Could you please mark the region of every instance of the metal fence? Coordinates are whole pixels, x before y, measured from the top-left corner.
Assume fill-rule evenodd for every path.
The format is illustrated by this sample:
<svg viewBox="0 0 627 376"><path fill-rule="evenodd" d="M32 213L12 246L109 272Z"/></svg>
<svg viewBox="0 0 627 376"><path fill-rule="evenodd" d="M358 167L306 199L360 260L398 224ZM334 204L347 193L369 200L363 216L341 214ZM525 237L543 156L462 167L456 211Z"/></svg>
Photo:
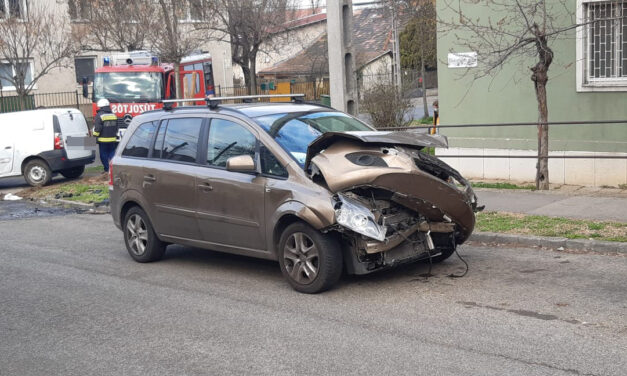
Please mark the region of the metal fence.
<svg viewBox="0 0 627 376"><path fill-rule="evenodd" d="M73 92L44 93L30 94L23 98L14 95L10 96L0 96L0 113L12 112L30 110L44 108L58 108L71 107L79 109L90 123L93 120L91 99L83 97L81 92L77 91Z"/></svg>
<svg viewBox="0 0 627 376"><path fill-rule="evenodd" d="M330 95L330 87L328 79L323 80L299 82L290 82L290 93L304 94L307 101L320 101L322 95ZM243 85L229 87L217 85L216 88L216 96L241 96L249 94L247 86ZM257 85L257 94L264 95L276 93L273 87L270 83L261 83ZM280 93L284 95L289 93Z"/></svg>
<svg viewBox="0 0 627 376"><path fill-rule="evenodd" d="M403 96L407 98L416 98L422 96L422 81L424 80L426 89L430 89L437 88L437 71L426 71L424 78L420 71L410 70L403 70L401 73L401 80ZM391 72L381 72L383 73L369 74L362 74L357 79L359 93L361 98L368 90L376 89L378 85L394 85L394 78Z"/></svg>
<svg viewBox="0 0 627 376"><path fill-rule="evenodd" d="M485 127L489 128L500 127L512 127L529 126L538 127L540 123L534 122L516 122L514 123L493 123L471 124L448 124L442 125L422 124L418 126L402 127L379 127L378 130L385 131L416 131L422 133L429 133L434 130L438 135L446 132L446 129L453 128L476 128ZM447 155L440 155L444 158L486 158L537 159L627 159L627 155L614 155L616 154L594 155L551 155L547 156L533 155L494 155L484 154L470 155L466 154L462 155ZM600 120L596 121L555 121L544 123L549 126L595 126L602 125L627 126L627 120ZM550 150L551 153L556 150Z"/></svg>

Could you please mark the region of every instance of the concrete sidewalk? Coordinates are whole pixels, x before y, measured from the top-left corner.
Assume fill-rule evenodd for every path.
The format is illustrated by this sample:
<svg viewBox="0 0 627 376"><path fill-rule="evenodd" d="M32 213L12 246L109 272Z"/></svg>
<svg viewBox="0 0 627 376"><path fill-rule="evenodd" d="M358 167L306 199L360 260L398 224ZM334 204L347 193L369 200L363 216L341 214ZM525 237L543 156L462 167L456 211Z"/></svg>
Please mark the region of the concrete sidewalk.
<svg viewBox="0 0 627 376"><path fill-rule="evenodd" d="M591 220L627 222L627 195L625 190L594 190L563 193L554 191L499 190L476 188L475 191L478 197L479 205L485 205L485 211L499 211L535 215L540 215L578 219L587 219Z"/></svg>

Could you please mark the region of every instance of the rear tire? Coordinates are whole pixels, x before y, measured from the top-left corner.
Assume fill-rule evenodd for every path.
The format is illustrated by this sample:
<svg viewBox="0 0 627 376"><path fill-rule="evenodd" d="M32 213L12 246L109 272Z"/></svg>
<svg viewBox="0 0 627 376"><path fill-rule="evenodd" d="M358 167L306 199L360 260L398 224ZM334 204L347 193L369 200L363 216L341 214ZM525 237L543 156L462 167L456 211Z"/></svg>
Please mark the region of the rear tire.
<svg viewBox="0 0 627 376"><path fill-rule="evenodd" d="M124 241L130 256L136 261L142 263L157 261L161 259L165 252L166 246L155 234L153 227L146 214L140 207L135 206L128 210L123 223Z"/></svg>
<svg viewBox="0 0 627 376"><path fill-rule="evenodd" d="M343 265L343 260L339 242L329 234L323 234L303 222L298 222L290 225L284 230L279 243L279 261L282 273L293 288L299 292L313 294L327 290L337 283L341 276Z"/></svg>
<svg viewBox="0 0 627 376"><path fill-rule="evenodd" d="M23 175L25 179L28 184L34 187L40 187L48 184L52 177L52 172L49 166L44 160L40 159L32 159L25 165Z"/></svg>
<svg viewBox="0 0 627 376"><path fill-rule="evenodd" d="M60 171L61 175L68 179L74 179L78 178L83 174L85 170L85 166L83 165L84 166L80 166L62 170Z"/></svg>

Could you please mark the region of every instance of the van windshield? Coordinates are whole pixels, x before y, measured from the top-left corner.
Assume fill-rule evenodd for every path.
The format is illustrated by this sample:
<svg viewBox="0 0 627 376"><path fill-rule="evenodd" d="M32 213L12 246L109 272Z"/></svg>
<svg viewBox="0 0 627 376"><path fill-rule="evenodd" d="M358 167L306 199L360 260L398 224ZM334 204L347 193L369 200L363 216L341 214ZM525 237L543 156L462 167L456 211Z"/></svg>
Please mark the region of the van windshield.
<svg viewBox="0 0 627 376"><path fill-rule="evenodd" d="M303 167L305 163L307 149L310 143L322 134L328 132L374 131L373 129L360 121L348 115L341 112L311 112L301 113L284 113L258 117L254 119L267 133Z"/></svg>
<svg viewBox="0 0 627 376"><path fill-rule="evenodd" d="M163 81L162 74L158 72L111 72L107 73L96 73L94 80L94 97L95 101L105 98L111 101L123 102L136 101L155 102L163 99Z"/></svg>

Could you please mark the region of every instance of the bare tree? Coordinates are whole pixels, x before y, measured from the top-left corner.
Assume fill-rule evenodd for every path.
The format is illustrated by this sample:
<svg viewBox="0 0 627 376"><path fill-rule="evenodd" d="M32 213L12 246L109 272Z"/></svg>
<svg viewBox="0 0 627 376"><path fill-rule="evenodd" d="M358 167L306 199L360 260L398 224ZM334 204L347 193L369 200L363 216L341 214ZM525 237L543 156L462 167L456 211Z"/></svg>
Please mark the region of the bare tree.
<svg viewBox="0 0 627 376"><path fill-rule="evenodd" d="M443 5L448 12L452 13L450 19L439 18L440 28L442 32L453 32L457 40L457 44L473 51L477 51L481 65L476 70L468 70L466 74L472 74L474 80L490 75L496 75L506 63L517 59L524 64L531 59L535 60L535 64L529 67L538 107L538 156L536 180L536 189L549 190L548 152L549 134L548 120L547 85L549 78L548 73L554 58L553 47L555 40L572 38L573 29L582 26L576 22L575 17L566 0L514 0L510 1L500 0L491 1L480 5L488 8L492 16L483 17L471 16L468 11L479 7L474 0L443 0Z"/></svg>
<svg viewBox="0 0 627 376"><path fill-rule="evenodd" d="M173 62L175 74L175 78L177 90L177 95L180 99L183 95L180 84L180 63L182 58L192 53L207 36L202 30L205 25L207 14L205 10L201 5L205 2L189 0L185 1L175 0L158 0L158 6L157 19L160 26L150 34L150 44L152 49L159 54L164 61L169 61Z"/></svg>
<svg viewBox="0 0 627 376"><path fill-rule="evenodd" d="M318 12L322 2L322 0L310 0L310 7L312 14L312 15L317 13Z"/></svg>
<svg viewBox="0 0 627 376"><path fill-rule="evenodd" d="M152 0L136 0L132 1L122 0L69 0L69 11L72 18L84 21L73 24L75 28L86 30L83 45L83 50L114 51L128 51L146 49L150 35L160 28L157 4Z"/></svg>
<svg viewBox="0 0 627 376"><path fill-rule="evenodd" d="M84 41L83 49L90 50L113 51L128 51L142 49L147 49L159 55L162 61L172 62L174 67L177 94L180 98L182 94L180 82L180 65L181 59L195 51L204 40L208 39L208 5L206 0L136 0L132 1L122 0L69 0L75 4L70 6L70 12L78 13L77 5L88 6L88 13L83 10L83 14L90 14L87 22L74 27L86 29L88 36Z"/></svg>
<svg viewBox="0 0 627 376"><path fill-rule="evenodd" d="M412 106L410 100L404 97L397 89L396 85L392 84L389 80L378 79L370 83L370 84L363 94L363 99L360 100L360 106L370 115L373 125L378 128L393 127L406 127L414 120L409 117ZM386 72L380 72L379 77L389 74Z"/></svg>
<svg viewBox="0 0 627 376"><path fill-rule="evenodd" d="M72 62L70 58L74 56L78 50L77 35L73 33L66 17L56 15L43 1L40 2L31 2L27 9L21 9L19 14L0 21L0 60L9 65L10 69L0 70L0 78L10 83L14 87L19 99L20 109L26 109L26 98L41 78L57 68L70 67ZM32 59L37 56L36 62Z"/></svg>
<svg viewBox="0 0 627 376"><path fill-rule="evenodd" d="M437 47L436 32L436 13L435 6L432 0L406 0L403 10L409 13L411 18L404 30L400 35L401 63L403 68L419 69L421 73L421 80L423 103L425 118L429 116L429 113L426 94L426 65L434 66L436 62Z"/></svg>
<svg viewBox="0 0 627 376"><path fill-rule="evenodd" d="M293 9L292 0L213 0L208 4L210 11L216 18L209 28L218 33L218 37L225 40L229 38L231 45L232 62L241 67L244 74L245 81L249 94L256 94L257 89L256 68L257 57L263 45L268 43L276 36L284 31L286 27L286 16L289 10Z"/></svg>

